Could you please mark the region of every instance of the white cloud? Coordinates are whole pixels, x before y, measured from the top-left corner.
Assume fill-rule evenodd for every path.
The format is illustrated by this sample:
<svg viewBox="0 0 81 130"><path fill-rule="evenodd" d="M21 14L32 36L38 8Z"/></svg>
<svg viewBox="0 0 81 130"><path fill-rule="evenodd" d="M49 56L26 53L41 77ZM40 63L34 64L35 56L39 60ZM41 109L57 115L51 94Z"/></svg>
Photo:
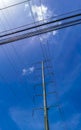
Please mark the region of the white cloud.
<svg viewBox="0 0 81 130"><path fill-rule="evenodd" d="M53 35L54 37L57 33L57 31L53 31Z"/></svg>
<svg viewBox="0 0 81 130"><path fill-rule="evenodd" d="M27 68L29 69L23 68L22 70L22 74L23 76L29 74L33 73L35 69L33 66L31 67Z"/></svg>
<svg viewBox="0 0 81 130"><path fill-rule="evenodd" d="M48 7L42 4L41 6L35 5L31 5L31 10L30 9L30 5L28 3L26 4L25 5L24 11L26 11L28 16L29 16L33 17L31 13L31 11L32 9L32 12L34 16L35 20L40 21L46 19L50 16L51 18L52 14L52 11L48 9Z"/></svg>
<svg viewBox="0 0 81 130"><path fill-rule="evenodd" d="M44 34L40 36L40 41L44 43L45 44L47 43L42 41L44 41L48 39L49 39L49 37L53 34L49 32L49 33Z"/></svg>
<svg viewBox="0 0 81 130"><path fill-rule="evenodd" d="M48 7L43 5L43 3L41 6L33 5L32 7L32 11L34 15L36 20L39 21L44 20L45 22L48 17L50 18L52 15L52 11L48 9ZM41 38L40 37L40 41L46 40L48 38L52 35L55 36L57 33L57 31L52 31L54 32L50 32L46 34L43 34ZM62 24L60 22L57 24Z"/></svg>
<svg viewBox="0 0 81 130"><path fill-rule="evenodd" d="M23 70L22 68L22 75L26 75L27 71L28 70L24 68Z"/></svg>
<svg viewBox="0 0 81 130"><path fill-rule="evenodd" d="M30 126L28 125L32 126L31 125L29 118L31 116L29 111L23 109L15 108L11 108L9 112L10 112L11 117L18 126L20 129L24 129L24 130L28 129L26 128Z"/></svg>
<svg viewBox="0 0 81 130"><path fill-rule="evenodd" d="M35 19L35 21L39 21L43 22L44 21L42 20L47 21L46 19L50 18L52 15L52 11L46 6L42 4L41 6L39 5L40 6L36 5L32 5L31 8L33 14ZM45 40L49 39L51 35L55 36L57 33L57 31L52 31L54 32L51 32L44 34L40 36L40 41L43 42L43 40L45 44L46 43ZM26 11L28 16L33 17L30 10L29 5L30 4L25 4L25 11ZM59 24L60 24L60 23L59 22Z"/></svg>
<svg viewBox="0 0 81 130"><path fill-rule="evenodd" d="M34 72L35 67L34 69L34 67L30 67L29 70L30 73Z"/></svg>
<svg viewBox="0 0 81 130"><path fill-rule="evenodd" d="M31 17L31 14L28 3L26 4L25 5L24 11L26 11L27 12L27 16L30 17Z"/></svg>
<svg viewBox="0 0 81 130"><path fill-rule="evenodd" d="M44 34L40 36L40 41L44 43L45 45L47 40L48 39L51 37L49 36L55 36L57 33L57 31L52 31L54 32L51 32Z"/></svg>
<svg viewBox="0 0 81 130"><path fill-rule="evenodd" d="M12 119L17 124L20 129L26 130L31 128L34 129L39 129L39 130L43 129L42 126L41 122L38 120L38 114L34 115L36 116L36 119L35 117L33 121L32 114L32 110L28 110L23 108L24 109L18 108L10 108L9 112ZM52 122L51 125L51 130L55 130L53 129L58 130L62 130L66 127L63 126L66 124L68 130L76 130L79 125L80 127L81 121L81 113L76 113L64 122L62 121L58 121L55 123ZM40 116L40 113L39 114Z"/></svg>
<svg viewBox="0 0 81 130"><path fill-rule="evenodd" d="M32 11L34 15L36 20L41 21L39 20L44 20L45 19L52 14L50 10L48 9L49 8L43 5L39 6L35 5L32 6Z"/></svg>
<svg viewBox="0 0 81 130"><path fill-rule="evenodd" d="M28 4L25 4L25 10L29 7Z"/></svg>

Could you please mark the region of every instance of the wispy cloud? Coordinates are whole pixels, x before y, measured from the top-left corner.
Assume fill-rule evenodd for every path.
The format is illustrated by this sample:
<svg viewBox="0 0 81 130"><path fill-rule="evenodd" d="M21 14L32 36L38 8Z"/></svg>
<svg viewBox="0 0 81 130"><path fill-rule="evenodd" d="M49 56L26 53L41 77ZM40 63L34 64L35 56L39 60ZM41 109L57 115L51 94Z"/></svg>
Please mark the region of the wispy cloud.
<svg viewBox="0 0 81 130"><path fill-rule="evenodd" d="M53 31L53 35L54 37L57 33L57 31Z"/></svg>
<svg viewBox="0 0 81 130"><path fill-rule="evenodd" d="M52 15L52 12L47 8L49 7L45 6L42 4L41 6L33 5L32 7L32 11L34 15L36 20L38 21L43 20Z"/></svg>
<svg viewBox="0 0 81 130"><path fill-rule="evenodd" d="M22 71L22 75L24 76L28 74L30 74L34 72L35 68L33 66L31 67L27 68L29 69L23 68Z"/></svg>
<svg viewBox="0 0 81 130"><path fill-rule="evenodd" d="M30 123L29 121L30 113L29 111L17 108L11 108L9 112L10 112L11 117L18 126L21 130L22 129L26 130ZM28 119L28 120L27 121L27 119Z"/></svg>
<svg viewBox="0 0 81 130"><path fill-rule="evenodd" d="M47 21L46 18L47 20L47 18L52 16L52 11L46 6L42 4L41 6L33 5L32 7L32 11L34 15L35 19L35 20L40 21L42 20ZM43 34L41 38L40 37L40 41L43 41L47 39L52 35L55 36L57 33L57 31L53 31L52 33Z"/></svg>
<svg viewBox="0 0 81 130"><path fill-rule="evenodd" d="M32 110L28 110L23 108L24 109L20 108L10 108L9 112L12 119L18 126L19 128L24 130L31 129L29 130L36 129L34 130L38 129L41 130L42 128L41 122L38 120L38 116L37 118L33 120L32 115Z"/></svg>
<svg viewBox="0 0 81 130"><path fill-rule="evenodd" d="M39 5L31 5L31 8L35 21L48 21L46 19L50 18L52 15L52 11L46 6L42 4L42 5L37 6ZM49 39L52 34L54 37L57 33L57 31L55 31L41 35L40 40L41 42L47 40L45 39ZM32 16L31 12L29 8L29 4L25 4L25 11L27 11L28 16L32 17ZM55 16L56 16L56 15L55 14Z"/></svg>
<svg viewBox="0 0 81 130"><path fill-rule="evenodd" d="M24 11L26 11L28 16L33 17L34 16L34 19L35 21L41 21L43 20L46 21L47 18L50 18L52 16L52 11L46 6L42 4L42 5L31 5L31 10L30 10L30 5L28 3L27 4L25 4L25 8L24 8ZM32 16L32 13L33 13L33 16ZM32 12L31 12L32 11Z"/></svg>

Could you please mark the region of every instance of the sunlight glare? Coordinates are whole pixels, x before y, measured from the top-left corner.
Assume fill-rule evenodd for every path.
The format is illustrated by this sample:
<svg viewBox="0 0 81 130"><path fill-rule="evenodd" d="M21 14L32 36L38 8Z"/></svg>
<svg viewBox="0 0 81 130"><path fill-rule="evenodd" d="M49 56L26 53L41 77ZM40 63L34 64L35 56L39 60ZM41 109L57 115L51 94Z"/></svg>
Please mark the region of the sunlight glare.
<svg viewBox="0 0 81 130"><path fill-rule="evenodd" d="M13 5L11 4L15 3L15 0L0 0L0 8L2 8L6 6Z"/></svg>

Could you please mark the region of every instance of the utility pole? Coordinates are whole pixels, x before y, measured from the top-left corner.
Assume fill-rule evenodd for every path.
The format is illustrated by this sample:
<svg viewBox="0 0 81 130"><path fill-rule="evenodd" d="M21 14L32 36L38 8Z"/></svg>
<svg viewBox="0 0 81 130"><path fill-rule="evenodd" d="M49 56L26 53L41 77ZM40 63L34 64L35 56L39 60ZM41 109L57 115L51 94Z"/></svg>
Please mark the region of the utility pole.
<svg viewBox="0 0 81 130"><path fill-rule="evenodd" d="M45 78L44 66L44 62L42 60L42 82L43 92L43 96L44 110L44 118L45 130L49 130L49 126L48 117L48 111L47 104L46 91Z"/></svg>
<svg viewBox="0 0 81 130"><path fill-rule="evenodd" d="M49 64L45 64L50 62L48 61L50 60L43 60L41 63L41 61L36 64L38 64L42 67L37 67L35 70L39 72L41 71L41 74L36 76L36 81L38 76L39 79L40 77L40 84L38 80L38 82L39 83L34 86L34 90L36 90L37 87L41 87L42 91L42 93L35 94L33 98L34 101L35 97L43 97L43 107L39 106L41 107L35 108L33 110L32 116L33 115L35 110L37 111L38 110L43 110L44 112L44 126L45 130L49 130L50 129L49 126L49 122L48 118L49 120L48 114L48 110L50 110L52 108L58 108L59 112L60 112L60 116L61 116L63 123L64 121L63 114L61 109L60 106L59 101L58 103L58 99L57 95L58 97L57 93L58 94L56 90L55 89L51 91L47 92L46 89L46 85L51 84L51 88L53 84L53 88L54 86L54 81L50 79L48 80L50 81L47 81L47 77L52 76L55 74L50 70L49 71L51 72L47 73L47 71L45 71L48 67L49 69L52 67L47 65ZM53 104L50 105L50 103L48 106L47 101L47 96L52 94L53 94L54 94L56 98L57 102ZM64 129L68 130L67 129L67 127L65 123L64 125ZM42 77L42 81L41 79Z"/></svg>
<svg viewBox="0 0 81 130"><path fill-rule="evenodd" d="M34 97L43 97L43 107L39 106L41 107L35 108L33 110L32 116L33 115L35 110L43 110L44 112L44 127L45 129L43 130L49 130L50 128L49 127L49 123L48 110L50 110L52 108L58 108L59 107L59 103L57 102L53 104L50 105L49 103L49 106L47 100L48 102L47 97L47 96L53 94L56 96L57 96L57 91L55 89L51 91L49 89L49 92L45 90L48 90L46 89L46 85L51 84L51 88L53 84L54 87L54 81L53 80L49 78L48 82L47 79L47 77L53 76L55 74L51 71L53 70L50 70L51 66L48 64L45 63L49 63L49 60L43 60L41 63L41 61L36 64L39 64L41 66L36 68L37 69L34 69L40 73L41 71L41 74L35 76L39 78L40 78L40 84L38 80L38 82L39 83L34 86L34 90L38 87L40 86L42 90L42 92L34 95L33 100L34 99L36 99ZM46 68L49 68L49 72L45 71L48 69ZM36 79L37 81L37 78Z"/></svg>

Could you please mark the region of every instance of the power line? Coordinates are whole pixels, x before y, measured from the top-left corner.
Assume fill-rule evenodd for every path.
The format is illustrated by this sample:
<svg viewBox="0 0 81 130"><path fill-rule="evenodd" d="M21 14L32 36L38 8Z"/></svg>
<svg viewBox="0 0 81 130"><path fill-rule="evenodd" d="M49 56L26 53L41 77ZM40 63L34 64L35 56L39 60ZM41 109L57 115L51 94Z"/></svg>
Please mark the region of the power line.
<svg viewBox="0 0 81 130"><path fill-rule="evenodd" d="M16 55L16 57L18 57L18 59L20 59L20 62L19 63L20 63L20 66L19 67L23 65L21 63L22 63L22 61L19 55L17 52L16 49L13 44L11 46L13 48L14 54ZM7 22L9 28L10 27L10 25L5 15L4 16L6 22ZM5 7L5 4L3 0L3 3ZM9 12L8 13L9 14ZM14 24L14 23L13 23ZM19 60L18 61L19 61ZM16 65L16 64L15 64ZM20 81L21 81L21 80Z"/></svg>
<svg viewBox="0 0 81 130"><path fill-rule="evenodd" d="M55 16L49 17L51 18L47 18L43 19L46 21L49 21L53 19L55 19L59 17L64 16L69 14L78 12L79 11L81 12L81 9L78 9L78 10L70 11L71 12L66 12L66 13ZM29 23L31 24L27 24L16 27L15 28L4 31L1 31L0 34L3 33L4 33L18 29L29 26L31 25L31 27L34 23ZM35 21L35 25L36 24L40 23L38 22L43 22L43 20L38 21Z"/></svg>
<svg viewBox="0 0 81 130"><path fill-rule="evenodd" d="M56 19L57 20L48 21L50 22L45 22L45 23L33 26L23 29L22 29L12 32L6 34L0 35L0 37L5 37L6 36L15 34L26 31L33 29L34 29L48 25L50 25L58 22L62 22L66 20L73 19L71 18L76 18L81 16L81 13L76 14L65 17ZM34 23L35 25L35 22Z"/></svg>
<svg viewBox="0 0 81 130"><path fill-rule="evenodd" d="M18 60L20 58L17 52L15 47L13 46L15 45L11 45L13 49L15 55L18 56ZM10 25L7 19L6 18L5 14L4 17L6 22L7 22L9 28L10 26ZM4 0L3 3L5 6ZM9 12L8 13L9 15ZM13 22L13 24L14 24L14 23ZM21 61L21 63L22 63L22 62Z"/></svg>
<svg viewBox="0 0 81 130"><path fill-rule="evenodd" d="M5 7L1 8L0 9L1 11L15 6L23 4L28 2L29 1L31 0L24 0L26 1L19 2Z"/></svg>
<svg viewBox="0 0 81 130"><path fill-rule="evenodd" d="M8 60L11 65L12 68L16 75L18 80L19 80L21 86L22 85L23 87L23 83L21 79L20 80L20 76L18 79L18 72L20 71L17 70L17 66L15 66L14 65L12 61L12 59L15 63L15 59L14 61L11 57L10 59L9 51L7 51L8 49L8 47L6 51L6 48L4 48L6 47L2 48L4 52L4 53L7 57ZM19 60L19 55L18 55L16 50L14 46L15 45L11 45L16 56L16 58L17 56ZM4 14L5 21L8 23L8 28L10 25L5 16ZM21 63L23 62L18 62L22 65ZM16 65L16 63L14 64ZM4 4L5 6L5 3ZM19 67L20 67L20 66L19 65ZM25 86L25 88L26 88L26 87Z"/></svg>
<svg viewBox="0 0 81 130"><path fill-rule="evenodd" d="M10 58L9 52L7 50L9 49L6 50L5 46L1 49L3 49L5 55L6 55L9 62L11 66L17 77L18 80L18 70L15 68L18 68L14 66L12 60ZM5 20L8 24L10 26L8 22L6 17L5 17L4 13L3 13ZM20 85L22 84L23 87L22 81L20 79L19 77ZM16 65L16 64L15 63L15 65Z"/></svg>
<svg viewBox="0 0 81 130"><path fill-rule="evenodd" d="M6 52L5 48L2 48L4 52L4 54L7 56L7 58L10 64L10 63L12 68L13 68L13 71L15 68L14 68L14 65L12 63L7 52ZM6 82L7 85L8 85L8 83L7 80L5 80L5 78L3 77L3 75L0 75L0 77ZM16 95L15 92L13 92L15 96ZM4 23L3 26L5 28ZM15 72L17 71L15 70ZM12 90L13 91L13 90Z"/></svg>
<svg viewBox="0 0 81 130"><path fill-rule="evenodd" d="M30 100L32 96L31 96L31 94L29 93L29 89L28 90L26 86L28 86L25 84L25 87L24 84L21 84L25 82L22 82L22 79L19 77L18 73L19 71L17 70L16 62L15 65L13 64L16 61L12 59L12 58L10 58L11 55L9 55L9 51L8 48L5 48L5 46L4 47L5 50L4 50L4 53L7 56L8 60L14 72L15 72L15 75L16 75L17 79L19 81L20 84L19 85L21 85L21 87L24 86L25 89L25 91L28 91L28 94L30 98ZM18 61L19 61L19 58L22 59L19 56L15 48L14 48L14 45L11 45L13 49L14 52L17 58L18 57ZM21 102L24 99L20 97L19 96L15 98L19 98L19 102ZM7 19L4 20L8 23L8 28L11 25L8 23ZM5 15L4 15L4 18L5 18ZM23 63L22 61L21 63ZM4 26L4 25L3 25ZM7 49L7 50L6 50ZM20 63L20 62L19 63ZM20 66L19 66L20 67Z"/></svg>
<svg viewBox="0 0 81 130"><path fill-rule="evenodd" d="M8 37L10 38L5 38L0 40L0 45L6 44L20 40L27 38L28 38L39 35L46 33L51 32L55 30L59 30L65 28L73 26L80 24L81 24L81 19L77 20L74 20L70 22L63 23L59 25L53 26L47 28L39 29L38 31L34 31L27 33L16 36ZM2 37L3 37L3 36L2 35Z"/></svg>

